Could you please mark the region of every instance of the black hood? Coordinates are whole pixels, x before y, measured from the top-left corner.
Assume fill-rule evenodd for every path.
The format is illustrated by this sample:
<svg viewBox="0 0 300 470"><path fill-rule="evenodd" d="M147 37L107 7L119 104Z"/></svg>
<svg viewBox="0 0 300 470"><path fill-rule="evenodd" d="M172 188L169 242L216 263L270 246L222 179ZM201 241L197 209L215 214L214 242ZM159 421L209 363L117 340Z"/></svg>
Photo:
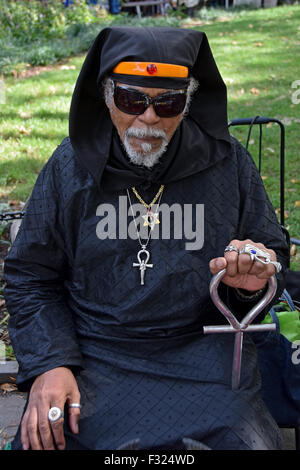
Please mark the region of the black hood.
<svg viewBox="0 0 300 470"><path fill-rule="evenodd" d="M231 149L230 138L227 126L227 98L226 87L221 77L211 52L206 35L202 32L175 28L112 27L103 29L96 38L87 55L78 78L71 102L69 129L71 142L77 156L92 174L100 185L104 174L109 180L108 185L119 179L127 187L146 179L165 183L184 177L202 170L228 155ZM187 115L172 138L168 149L162 157L157 170L151 173L128 162L121 149L118 156L111 154L117 146L121 147L118 136L114 135L112 122L104 100L102 83L104 76L111 75L114 67L121 61L144 61L170 63L188 67L190 75L197 79L200 85L194 95ZM153 77L121 76L120 81L147 87L178 88L185 84L186 79L177 79ZM118 159L117 170L113 163ZM112 145L113 140L117 140L117 145Z"/></svg>

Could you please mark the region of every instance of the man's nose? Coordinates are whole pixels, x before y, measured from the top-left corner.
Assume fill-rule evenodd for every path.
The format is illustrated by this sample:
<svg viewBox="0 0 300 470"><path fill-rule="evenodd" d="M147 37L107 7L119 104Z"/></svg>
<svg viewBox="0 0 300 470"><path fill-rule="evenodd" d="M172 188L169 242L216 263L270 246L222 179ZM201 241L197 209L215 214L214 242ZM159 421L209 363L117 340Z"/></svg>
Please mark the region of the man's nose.
<svg viewBox="0 0 300 470"><path fill-rule="evenodd" d="M143 114L139 115L139 120L140 120L145 123L150 124L155 124L159 122L160 118L155 112L153 105L149 105L148 107Z"/></svg>

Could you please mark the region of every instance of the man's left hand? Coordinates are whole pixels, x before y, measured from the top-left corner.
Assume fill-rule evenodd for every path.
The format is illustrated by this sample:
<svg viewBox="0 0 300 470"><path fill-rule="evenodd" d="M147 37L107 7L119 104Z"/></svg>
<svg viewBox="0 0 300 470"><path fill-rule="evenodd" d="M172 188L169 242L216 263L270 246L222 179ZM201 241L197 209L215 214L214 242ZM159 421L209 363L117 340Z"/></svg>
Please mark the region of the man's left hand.
<svg viewBox="0 0 300 470"><path fill-rule="evenodd" d="M225 252L224 256L212 259L209 264L211 272L214 275L226 267L226 275L222 278L222 282L231 287L243 289L253 292L264 288L268 280L276 271L274 264L264 264L258 261L252 261L252 260L249 254L240 254L235 251ZM265 247L262 243L256 243L249 239L245 240L231 240L228 245L231 245L235 247L240 251L245 244L250 244L268 253L271 261L276 261L276 255L274 251Z"/></svg>

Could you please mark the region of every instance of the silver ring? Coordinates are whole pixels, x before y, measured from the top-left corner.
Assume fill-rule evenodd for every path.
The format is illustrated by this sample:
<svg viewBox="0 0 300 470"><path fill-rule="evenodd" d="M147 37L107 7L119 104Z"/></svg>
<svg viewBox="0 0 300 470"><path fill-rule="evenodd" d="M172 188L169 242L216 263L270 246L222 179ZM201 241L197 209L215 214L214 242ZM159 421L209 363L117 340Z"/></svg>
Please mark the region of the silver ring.
<svg viewBox="0 0 300 470"><path fill-rule="evenodd" d="M242 254L246 254L250 255L251 260L254 261L258 261L264 264L269 264L271 260L270 259L270 255L267 251L262 250L255 246L250 244L245 244L241 249L239 253Z"/></svg>
<svg viewBox="0 0 300 470"><path fill-rule="evenodd" d="M49 409L48 416L48 420L52 423L57 421L62 418L63 418L64 414L60 407L52 407Z"/></svg>
<svg viewBox="0 0 300 470"><path fill-rule="evenodd" d="M282 266L279 262L275 261L271 261L269 253L263 250L262 250L255 246L250 244L245 244L242 248L239 253L242 254L249 254L252 261L257 261L264 264L273 264L275 268L277 273L281 272Z"/></svg>
<svg viewBox="0 0 300 470"><path fill-rule="evenodd" d="M80 410L81 406L79 403L71 403L70 405L69 403L69 408L79 408Z"/></svg>
<svg viewBox="0 0 300 470"><path fill-rule="evenodd" d="M237 247L233 245L229 245L224 249L224 253L228 252L232 252L233 251L237 253L239 253L239 251Z"/></svg>
<svg viewBox="0 0 300 470"><path fill-rule="evenodd" d="M281 271L282 267L281 263L276 261L270 261L270 264L273 264L275 268L277 273L279 273Z"/></svg>

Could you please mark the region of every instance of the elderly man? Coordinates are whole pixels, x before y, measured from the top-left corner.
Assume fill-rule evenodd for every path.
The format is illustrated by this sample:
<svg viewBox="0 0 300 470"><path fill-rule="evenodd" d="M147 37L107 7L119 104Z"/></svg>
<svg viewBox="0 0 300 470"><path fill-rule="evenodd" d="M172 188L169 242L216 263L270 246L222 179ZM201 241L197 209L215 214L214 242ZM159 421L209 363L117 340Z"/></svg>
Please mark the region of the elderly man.
<svg viewBox="0 0 300 470"><path fill-rule="evenodd" d="M98 35L85 60L74 91L70 113L70 137L64 140L44 167L36 183L20 230L5 263L6 298L10 316L10 335L19 364L18 384L21 390L30 390L19 431L13 443L13 449L182 449L189 438L200 448L223 449L280 449L280 432L259 396L260 384L254 343L249 335L245 335L240 386L237 390L231 390L231 372L234 335L204 335L203 326L224 323L224 319L210 299L209 284L212 275L226 267L226 274L220 285L220 296L240 319L263 297L269 277L276 274L278 287L273 303L283 290L288 251L274 212L252 159L242 146L227 133L226 89L216 66L205 35L197 31L162 28L107 28ZM262 257L255 257L251 251L261 249ZM267 309L256 320L261 321Z"/></svg>

